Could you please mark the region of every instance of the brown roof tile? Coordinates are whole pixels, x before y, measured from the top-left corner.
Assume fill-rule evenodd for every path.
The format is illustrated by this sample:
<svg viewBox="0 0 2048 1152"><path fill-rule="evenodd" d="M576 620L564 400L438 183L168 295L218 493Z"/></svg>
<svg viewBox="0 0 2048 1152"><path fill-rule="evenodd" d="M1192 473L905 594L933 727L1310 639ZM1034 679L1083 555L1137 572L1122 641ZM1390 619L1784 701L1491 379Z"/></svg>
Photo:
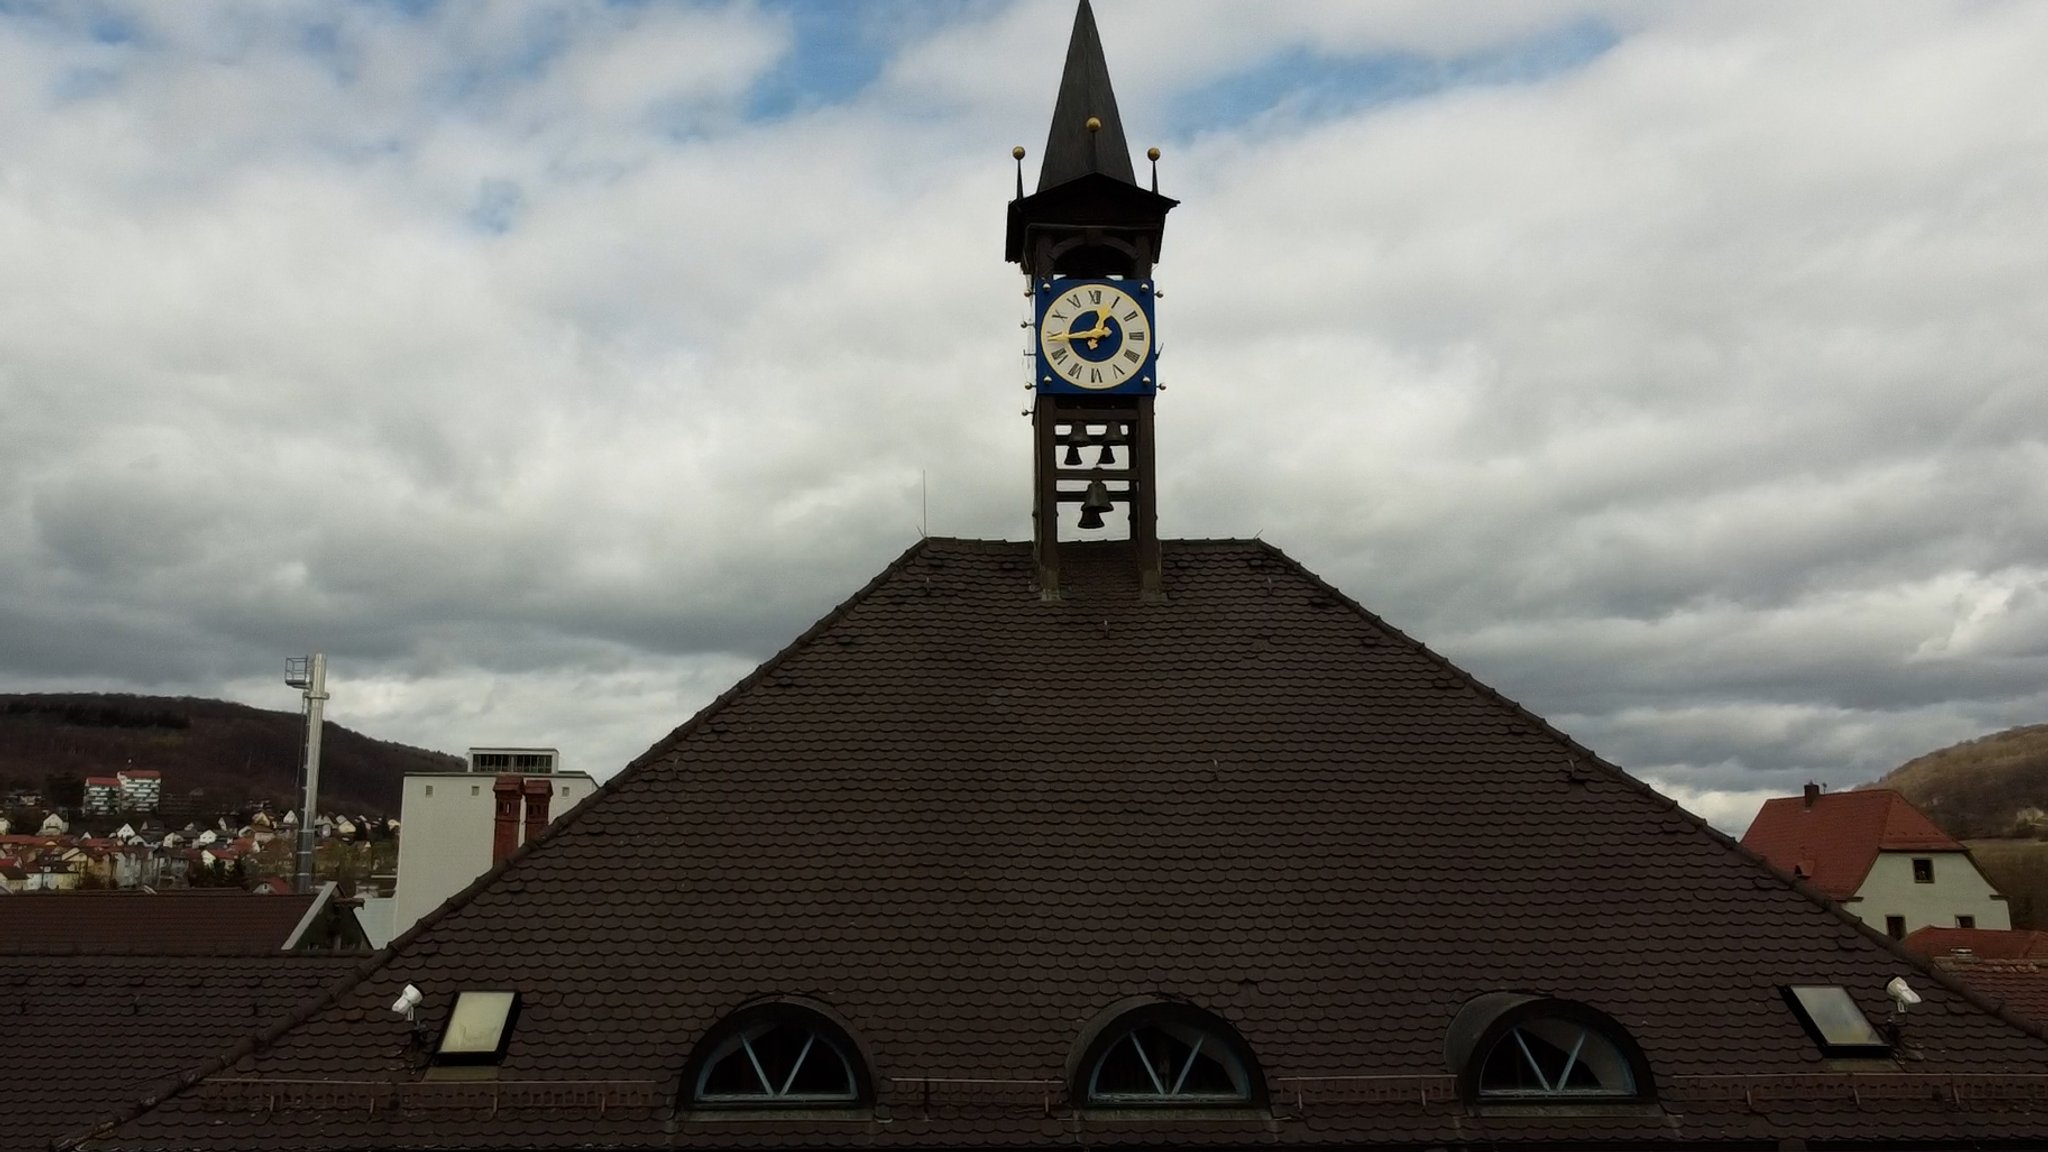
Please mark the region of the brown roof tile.
<svg viewBox="0 0 2048 1152"><path fill-rule="evenodd" d="M1255 541L1166 544L1167 602L1141 604L1126 549L1113 545L1066 549L1067 598L1039 599L1027 545L930 539L404 939L363 980L201 1085L151 1110L93 1146L262 1149L287 1130L295 1147L1031 1147L1081 1143L1294 1144L2048 1139L2048 1043L1938 978L1690 816ZM1507 988L1592 1004L1630 1029L1653 1068L1663 1109L1474 1115L1451 1099L1445 1028L1469 997ZM1180 998L1228 1019L1258 1056L1271 1111L1106 1117L1077 1114L1063 1086L1082 1026L1111 1004L1141 993ZM674 1112L681 1071L705 1029L752 998L797 994L831 1004L869 1054L879 1097L873 1115L712 1118ZM1880 1019L1887 979L1912 972L1926 1000L1906 1026L1917 1060L1855 1079L1823 1060L1779 995L1787 982L1837 982ZM496 1083L429 1081L390 1002L408 981L424 990L430 1032L462 988L516 988L525 1003Z"/></svg>
<svg viewBox="0 0 2048 1152"><path fill-rule="evenodd" d="M139 1097L168 1090L167 1080L194 1069L206 1056L229 1051L256 1029L282 1019L363 963L363 957L277 953L268 956L0 955L0 1152L45 1152L51 1142L132 1107Z"/></svg>
<svg viewBox="0 0 2048 1152"><path fill-rule="evenodd" d="M33 893L0 901L0 954L189 955L259 954L286 948L321 894L255 894L225 888L149 892L133 890Z"/></svg>

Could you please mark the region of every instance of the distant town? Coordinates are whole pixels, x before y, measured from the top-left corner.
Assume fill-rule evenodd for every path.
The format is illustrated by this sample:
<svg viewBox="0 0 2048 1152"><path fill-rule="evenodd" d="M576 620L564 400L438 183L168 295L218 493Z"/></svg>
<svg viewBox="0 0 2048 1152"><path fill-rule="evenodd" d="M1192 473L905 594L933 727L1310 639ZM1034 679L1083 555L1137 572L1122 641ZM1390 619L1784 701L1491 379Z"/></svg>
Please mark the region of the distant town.
<svg viewBox="0 0 2048 1152"><path fill-rule="evenodd" d="M84 778L54 774L42 789L16 788L0 795L0 886L11 892L141 888L228 887L280 892L292 888L300 815L265 798L210 799L203 790L167 794L165 773L155 769L127 768ZM337 881L344 895L355 895L374 876L388 882L395 871L398 819L373 814L321 813L314 822L317 877Z"/></svg>

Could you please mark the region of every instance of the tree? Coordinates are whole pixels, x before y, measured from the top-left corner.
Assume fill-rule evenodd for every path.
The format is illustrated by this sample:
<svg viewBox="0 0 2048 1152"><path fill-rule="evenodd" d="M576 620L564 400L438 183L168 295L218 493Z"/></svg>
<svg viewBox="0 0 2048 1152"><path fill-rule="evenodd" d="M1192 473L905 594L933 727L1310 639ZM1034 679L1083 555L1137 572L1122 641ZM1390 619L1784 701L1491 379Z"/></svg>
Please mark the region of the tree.
<svg viewBox="0 0 2048 1152"><path fill-rule="evenodd" d="M75 810L82 807L84 795L84 778L74 773L66 772L54 772L46 775L44 785L44 794L47 802L56 807Z"/></svg>

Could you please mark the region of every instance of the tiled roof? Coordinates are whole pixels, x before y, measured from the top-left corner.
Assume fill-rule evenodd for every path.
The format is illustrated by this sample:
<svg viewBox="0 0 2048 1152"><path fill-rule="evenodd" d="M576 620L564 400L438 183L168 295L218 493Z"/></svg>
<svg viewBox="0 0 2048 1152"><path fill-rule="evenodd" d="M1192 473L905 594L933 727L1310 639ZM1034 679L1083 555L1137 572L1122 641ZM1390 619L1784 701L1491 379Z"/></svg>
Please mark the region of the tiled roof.
<svg viewBox="0 0 2048 1152"><path fill-rule="evenodd" d="M2001 958L1979 955L1942 954L1932 958L1936 967L2016 1015L2048 1030L2048 958L2038 959Z"/></svg>
<svg viewBox="0 0 2048 1152"><path fill-rule="evenodd" d="M258 954L286 948L320 894L257 895L229 888L148 892L127 890L35 894L0 902L0 954L187 955Z"/></svg>
<svg viewBox="0 0 2048 1152"><path fill-rule="evenodd" d="M396 944L367 977L201 1084L88 1141L93 1148L362 1149L409 1147L1041 1147L1097 1144L1506 1145L2048 1140L2048 1042L1940 979L1706 826L1255 541L1166 544L1166 602L1141 603L1127 549L1113 544L1064 548L1065 600L1040 599L1027 545L929 540ZM1588 1004L1622 1022L1650 1061L1659 1106L1475 1111L1455 1099L1445 1031L1462 1003L1494 990L1532 991ZM778 994L828 1004L863 1048L877 1087L872 1110L779 1116L677 1112L682 1070L707 1029L745 1003ZM1146 995L1181 999L1228 1020L1256 1055L1267 1103L1254 1109L1089 1114L1065 1087L1083 1027L1119 1001ZM1907 972L1927 999L1908 1025L1917 1060L1856 1075L1823 1059L1781 997L1785 983L1838 983L1879 1020L1888 979ZM460 989L515 989L524 1005L496 1081L425 1079L421 1051L389 1005L407 982L425 991L422 1025L437 1035Z"/></svg>
<svg viewBox="0 0 2048 1152"><path fill-rule="evenodd" d="M1742 838L1742 844L1785 871L1801 876L1825 894L1841 901L1856 893L1881 851L1966 851L1965 846L1938 828L1897 792L1890 788L1818 794L1809 801L1806 797L1773 798L1765 803Z"/></svg>
<svg viewBox="0 0 2048 1152"><path fill-rule="evenodd" d="M2048 959L2048 932L2023 930L2006 930L1962 928L1925 927L1908 935L1902 943L1906 950L1922 957L1934 957L1956 952L1967 952L1986 959Z"/></svg>
<svg viewBox="0 0 2048 1152"><path fill-rule="evenodd" d="M169 1090L167 1082L213 1055L225 1055L258 1028L282 1019L363 963L363 957L277 953L267 957L159 956L0 955L0 1152L46 1152L53 1140L89 1127L146 1095ZM0 899L0 905L58 898L21 896Z"/></svg>

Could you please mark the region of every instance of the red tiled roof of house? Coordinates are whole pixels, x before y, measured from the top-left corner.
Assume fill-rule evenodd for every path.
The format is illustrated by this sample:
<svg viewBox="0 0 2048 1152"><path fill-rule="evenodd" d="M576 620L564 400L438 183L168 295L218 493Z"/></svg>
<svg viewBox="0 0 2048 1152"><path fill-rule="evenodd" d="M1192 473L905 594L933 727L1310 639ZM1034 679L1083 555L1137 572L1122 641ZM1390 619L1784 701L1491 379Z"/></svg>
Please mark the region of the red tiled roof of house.
<svg viewBox="0 0 2048 1152"><path fill-rule="evenodd" d="M1787 983L1839 984L1875 1020L1888 1011L1885 983L1913 966L1868 929L1782 880L1730 841L1258 542L1166 543L1166 600L1142 602L1128 545L1064 545L1065 598L1040 598L1029 545L931 539L916 545L849 601L397 942L363 978L220 1072L90 1141L89 1147L352 1150L412 1148L1040 1148L1098 1143L1224 1147L1777 1145L1782 1141L2048 1142L2048 1120L2017 1087L2048 1082L2048 1042L1940 980L1924 979L1912 1076L1853 1079L1825 1060L1780 993ZM1623 1023L1647 1056L1662 1107L1473 1111L1457 1103L1446 1032L1461 1004L1506 989L1586 1003ZM842 1018L871 1067L877 1100L857 1116L705 1114L677 1108L686 1065L709 1029L743 1006L780 994L823 1002ZM1170 997L1227 1020L1254 1053L1265 1107L1095 1116L1069 1094L1071 1065L1088 1021L1134 996ZM437 1036L461 989L516 989L523 1005L494 1083L428 1079L392 1001L409 982L426 994L419 1022ZM1950 1077L2001 1087L1941 1096Z"/></svg>
<svg viewBox="0 0 2048 1152"><path fill-rule="evenodd" d="M1901 945L1908 951L1923 957L1936 957L1957 952L1965 952L1985 959L2048 959L2048 932L2024 930L2007 930L1964 928L1924 927L1906 936Z"/></svg>
<svg viewBox="0 0 2048 1152"><path fill-rule="evenodd" d="M84 781L85 785L114 788L118 788L120 783L118 777L104 776L87 776Z"/></svg>
<svg viewBox="0 0 2048 1152"><path fill-rule="evenodd" d="M259 954L284 949L319 895L259 896L232 889L198 889L160 892L110 891L35 894L0 904L0 955L88 954L93 955L190 955Z"/></svg>
<svg viewBox="0 0 2048 1152"><path fill-rule="evenodd" d="M1933 956L1934 966L2018 1016L2031 1021L2038 1027L2048 1030L2048 960L1993 957L1951 954Z"/></svg>
<svg viewBox="0 0 2048 1152"><path fill-rule="evenodd" d="M224 1055L253 1031L285 1018L325 988L348 977L365 959L357 955L275 953L265 957L194 955L79 956L9 955L0 947L0 1152L48 1152L52 1141L86 1129L211 1056ZM37 894L0 898L0 914L13 906L75 898Z"/></svg>
<svg viewBox="0 0 2048 1152"><path fill-rule="evenodd" d="M161 779L161 770L139 769L132 769L121 772L121 776L131 779Z"/></svg>
<svg viewBox="0 0 2048 1152"><path fill-rule="evenodd" d="M1843 901L1857 892L1881 851L1965 851L1965 847L1933 824L1901 795L1889 788L1817 794L1810 803L1805 796L1774 798L1765 803L1742 838L1742 844L1781 869L1801 877L1832 898Z"/></svg>

